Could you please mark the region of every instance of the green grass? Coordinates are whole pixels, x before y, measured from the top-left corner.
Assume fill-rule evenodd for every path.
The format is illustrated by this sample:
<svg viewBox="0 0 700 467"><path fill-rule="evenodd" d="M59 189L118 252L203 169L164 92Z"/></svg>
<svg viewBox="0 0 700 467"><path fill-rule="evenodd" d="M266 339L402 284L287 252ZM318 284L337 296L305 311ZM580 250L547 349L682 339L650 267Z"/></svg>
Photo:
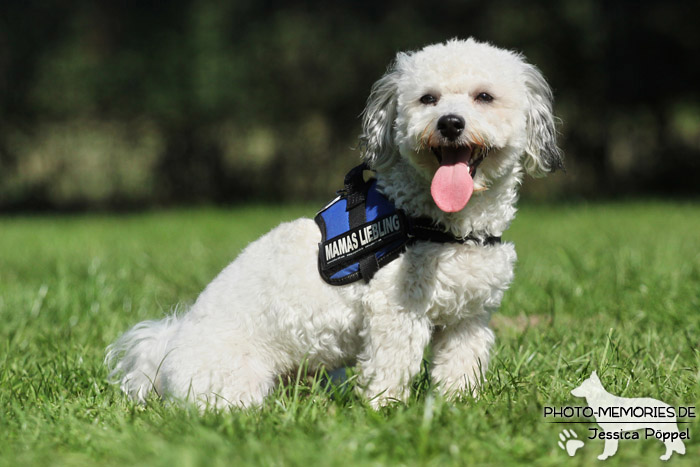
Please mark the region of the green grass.
<svg viewBox="0 0 700 467"><path fill-rule="evenodd" d="M505 238L516 243L519 259L515 280L494 320L498 341L481 398L447 402L433 395L424 376L418 379L413 400L374 412L351 392L337 389L333 398L314 381L280 389L262 409L205 414L153 400L146 408L133 404L107 382L102 361L105 347L136 321L164 316L174 304L192 302L208 281L248 243L284 219L313 214L314 208L251 207L228 210L189 210L139 215L0 218L0 465L238 465L243 463L289 465L404 464L408 465L511 464L575 465L593 463L604 447L602 440L591 440L571 459L556 446L557 436L563 427L575 428L583 438L589 425L546 424L542 414L544 405L586 405L568 393L595 368L609 391L627 397L651 396L675 405L699 406L700 318L700 206L692 204L638 202L629 204L525 206ZM621 441L618 452L607 464L654 464L665 449L659 441ZM672 464L697 464L700 453L700 422L692 422L686 456L673 455Z"/></svg>

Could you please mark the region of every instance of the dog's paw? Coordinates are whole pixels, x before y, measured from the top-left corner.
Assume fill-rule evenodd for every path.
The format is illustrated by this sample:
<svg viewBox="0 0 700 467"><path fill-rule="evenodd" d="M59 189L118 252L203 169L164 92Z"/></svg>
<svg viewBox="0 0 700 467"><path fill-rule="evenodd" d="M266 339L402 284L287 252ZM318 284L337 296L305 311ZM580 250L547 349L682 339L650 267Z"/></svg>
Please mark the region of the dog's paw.
<svg viewBox="0 0 700 467"><path fill-rule="evenodd" d="M560 440L558 443L558 445L561 449L566 451L569 456L573 457L578 449L584 446L584 442L575 438L579 438L578 437L574 430L564 429L559 435Z"/></svg>

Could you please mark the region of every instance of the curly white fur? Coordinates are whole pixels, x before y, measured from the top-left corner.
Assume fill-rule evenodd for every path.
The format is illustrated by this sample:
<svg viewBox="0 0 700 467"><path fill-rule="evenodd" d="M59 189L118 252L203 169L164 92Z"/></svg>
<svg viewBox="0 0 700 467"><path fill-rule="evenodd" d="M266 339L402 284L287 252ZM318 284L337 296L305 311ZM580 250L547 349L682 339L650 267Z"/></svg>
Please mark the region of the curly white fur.
<svg viewBox="0 0 700 467"><path fill-rule="evenodd" d="M312 368L358 364L360 388L376 407L392 399L406 400L412 378L419 372L425 346L432 342L433 355L431 374L435 384L448 395L477 388L487 367L494 336L487 324L512 279L516 253L510 242L497 245L418 243L377 272L369 284L360 282L338 287L324 283L317 272L317 248L322 235L310 218L283 224L251 244L207 286L188 313L138 324L107 349L110 376L132 398L142 401L152 389L164 397L193 400L203 407L247 406L260 404L283 375L291 373L304 361ZM362 155L376 171L379 188L409 215L430 217L458 236L500 236L512 221L523 170L535 176L561 167L561 155L556 145L551 91L537 69L517 54L472 39L432 45L413 53L400 53L385 75L374 85L363 116ZM467 123L461 143L479 143L490 150L474 177L475 194L463 210L451 213L441 211L430 196L430 182L439 165L428 144L435 136L436 121L444 114L459 114ZM428 92L440 97L434 105L423 105L419 99ZM495 97L491 103L478 102L474 96L484 91Z"/></svg>

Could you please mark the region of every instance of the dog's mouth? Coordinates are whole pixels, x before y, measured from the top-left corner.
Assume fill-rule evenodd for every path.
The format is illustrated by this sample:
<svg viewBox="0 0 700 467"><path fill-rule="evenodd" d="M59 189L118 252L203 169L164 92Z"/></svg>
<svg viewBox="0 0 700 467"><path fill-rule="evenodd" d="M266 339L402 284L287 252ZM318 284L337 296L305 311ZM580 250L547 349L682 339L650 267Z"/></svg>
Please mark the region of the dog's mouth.
<svg viewBox="0 0 700 467"><path fill-rule="evenodd" d="M462 146L458 147L442 146L434 146L430 148L441 166L443 163L443 151L446 150L448 158L456 152L461 152L466 156L465 161L469 168L469 173L472 178L475 176L477 168L487 155L487 148L480 146Z"/></svg>
<svg viewBox="0 0 700 467"><path fill-rule="evenodd" d="M471 197L474 190L473 178L476 174L477 167L483 161L487 152L485 148L477 145L473 146L467 145L463 146L434 146L430 149L436 157L440 165L433 178L431 185L431 194L436 204L444 212L457 212L463 209Z"/></svg>

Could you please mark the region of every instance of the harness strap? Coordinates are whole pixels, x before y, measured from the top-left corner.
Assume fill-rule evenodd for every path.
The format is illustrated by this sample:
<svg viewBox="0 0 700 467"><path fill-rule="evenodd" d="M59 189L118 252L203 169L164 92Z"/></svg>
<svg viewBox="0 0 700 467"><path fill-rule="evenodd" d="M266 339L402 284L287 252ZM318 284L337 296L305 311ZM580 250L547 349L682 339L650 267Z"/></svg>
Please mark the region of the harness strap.
<svg viewBox="0 0 700 467"><path fill-rule="evenodd" d="M492 245L501 243L501 237L494 236L480 237L471 233L465 237L457 237L445 231L443 226L426 217L408 217L409 224L408 233L410 244L420 240L425 241L431 241L439 243L456 243L463 244L470 241L480 245Z"/></svg>
<svg viewBox="0 0 700 467"><path fill-rule="evenodd" d="M346 208L348 215L349 227L352 230L366 223L366 207L367 191L370 185L364 181L364 171L369 169L368 164L364 163L350 170L346 176L344 182L347 203ZM368 283L379 269L379 265L376 257L373 253L360 258L359 263L359 269L364 282Z"/></svg>
<svg viewBox="0 0 700 467"><path fill-rule="evenodd" d="M366 200L368 185L364 179L364 171L369 170L369 166L365 163L355 167L346 174L344 181L344 191L347 196L347 206L346 210L352 213L351 210L361 204L364 205ZM362 220L358 224L365 222L365 215L363 209Z"/></svg>

